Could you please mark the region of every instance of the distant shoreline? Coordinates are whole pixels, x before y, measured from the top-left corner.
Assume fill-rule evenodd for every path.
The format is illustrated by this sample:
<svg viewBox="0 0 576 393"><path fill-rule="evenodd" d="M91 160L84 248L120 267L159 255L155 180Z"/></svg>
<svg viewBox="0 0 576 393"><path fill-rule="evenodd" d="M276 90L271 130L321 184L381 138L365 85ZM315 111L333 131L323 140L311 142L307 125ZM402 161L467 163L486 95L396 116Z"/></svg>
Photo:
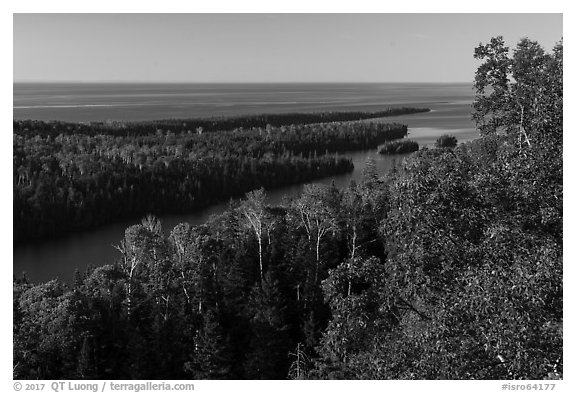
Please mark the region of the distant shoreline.
<svg viewBox="0 0 576 393"><path fill-rule="evenodd" d="M401 116L403 115L430 112L430 108L401 107L399 108L387 107L382 110L373 112L363 111L335 111L311 112L267 113L213 117L182 118L135 121L109 121L79 122L35 120L31 119L23 120L13 119L13 133L21 135L38 134L36 135L81 134L137 135L154 134L158 132L193 133L242 130L255 128L286 127L323 123L350 122Z"/></svg>

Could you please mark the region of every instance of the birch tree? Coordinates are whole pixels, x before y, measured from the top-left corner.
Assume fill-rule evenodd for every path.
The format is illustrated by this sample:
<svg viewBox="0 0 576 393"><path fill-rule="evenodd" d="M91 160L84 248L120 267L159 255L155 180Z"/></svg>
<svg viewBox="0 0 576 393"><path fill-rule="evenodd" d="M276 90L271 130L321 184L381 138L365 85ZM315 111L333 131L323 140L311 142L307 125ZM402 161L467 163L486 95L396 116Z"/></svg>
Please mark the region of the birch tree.
<svg viewBox="0 0 576 393"><path fill-rule="evenodd" d="M258 244L259 265L260 279L262 282L263 278L263 268L262 245L263 230L266 225L265 197L265 193L263 188L247 193L246 198L241 204L240 209L244 217L245 217L247 226L252 229L256 237Z"/></svg>
<svg viewBox="0 0 576 393"><path fill-rule="evenodd" d="M337 214L334 196L330 187L313 184L311 185L306 185L300 198L296 201L295 206L296 213L299 219L299 224L305 231L309 241L315 248L316 262L315 266L314 283L318 284L318 278L320 262L320 250L321 242L329 233L336 233L338 229L337 220Z"/></svg>

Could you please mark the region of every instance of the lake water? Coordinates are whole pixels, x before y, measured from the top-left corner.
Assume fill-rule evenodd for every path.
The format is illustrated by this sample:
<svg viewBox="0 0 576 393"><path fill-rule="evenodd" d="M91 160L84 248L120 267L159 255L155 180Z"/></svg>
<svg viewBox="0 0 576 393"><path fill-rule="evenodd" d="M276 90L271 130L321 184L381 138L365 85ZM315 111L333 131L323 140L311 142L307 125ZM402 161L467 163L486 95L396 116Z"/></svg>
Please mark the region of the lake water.
<svg viewBox="0 0 576 393"><path fill-rule="evenodd" d="M14 119L27 119L83 121L110 120L147 120L167 118L184 118L269 113L360 110L375 111L387 106L418 106L430 108L433 112L371 120L376 121L397 121L408 125L410 138L417 140L421 146L433 144L437 137L445 133L454 134L461 143L475 139L478 135L470 119L473 92L470 85L460 84L323 84L177 85L138 85L52 84L48 85L14 84ZM13 251L13 273L19 275L24 271L32 282L45 281L55 277L70 282L76 268L83 270L86 266L113 263L120 255L113 245L118 244L123 237L125 228L141 220L133 219L70 235L56 240L15 247ZM318 183L330 184L333 180L338 187L346 187L351 179L358 180L367 159L373 156L379 171L383 173L392 167L394 161L402 158L382 156L374 150L343 154L353 160L355 168L353 173L321 179ZM202 224L210 215L222 212L229 204L222 203L203 210L185 215L161 217L164 230L168 232L178 223ZM268 191L268 202L272 204L280 203L283 198L296 196L301 192L303 184Z"/></svg>
<svg viewBox="0 0 576 393"><path fill-rule="evenodd" d="M153 120L169 118L185 118L238 115L252 113L272 113L363 110L374 111L386 106L422 106L432 108L452 109L452 114L458 117L466 112L467 118L473 93L471 84L403 84L395 83L373 84L23 84L13 84L13 116L17 119L64 120L72 121L139 120ZM464 112L457 111L465 108Z"/></svg>

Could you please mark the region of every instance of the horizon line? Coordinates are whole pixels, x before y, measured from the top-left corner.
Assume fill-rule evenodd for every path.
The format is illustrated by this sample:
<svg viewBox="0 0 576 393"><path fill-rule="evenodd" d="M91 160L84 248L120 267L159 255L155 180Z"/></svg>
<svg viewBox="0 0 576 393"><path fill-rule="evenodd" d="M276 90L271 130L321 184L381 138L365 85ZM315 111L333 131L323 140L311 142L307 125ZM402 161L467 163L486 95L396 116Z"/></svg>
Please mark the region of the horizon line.
<svg viewBox="0 0 576 393"><path fill-rule="evenodd" d="M20 80L18 81L13 81L13 84L93 84L381 84L385 83L408 84L441 84L452 83L456 84L473 83L473 80L465 81L149 81L127 80L116 81L114 80L87 81L67 80L63 81L59 80L48 81L32 80Z"/></svg>

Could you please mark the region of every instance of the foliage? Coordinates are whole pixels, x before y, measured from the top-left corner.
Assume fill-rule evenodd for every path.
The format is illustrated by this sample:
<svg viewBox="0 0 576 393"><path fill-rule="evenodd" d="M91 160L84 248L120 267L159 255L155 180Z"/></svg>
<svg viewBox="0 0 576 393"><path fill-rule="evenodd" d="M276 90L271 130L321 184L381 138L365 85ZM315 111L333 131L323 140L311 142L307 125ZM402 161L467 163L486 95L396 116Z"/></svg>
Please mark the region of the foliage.
<svg viewBox="0 0 576 393"><path fill-rule="evenodd" d="M385 143L379 151L380 154L390 155L393 154L401 154L413 152L418 150L419 146L417 142L413 140L407 139L402 139L394 141Z"/></svg>
<svg viewBox="0 0 576 393"><path fill-rule="evenodd" d="M452 135L445 134L441 136L436 140L435 145L438 148L451 148L456 147L457 143L458 143L456 137Z"/></svg>
<svg viewBox="0 0 576 393"><path fill-rule="evenodd" d="M551 54L545 52L537 42L524 38L518 43L511 57L503 37L492 38L490 42L475 49L474 58L485 61L478 68L475 78L476 99L473 104L474 111L473 116L479 130L484 135L502 131L516 138L518 147L529 146L533 143L548 143L561 145L562 141L563 75L563 41L558 42Z"/></svg>

